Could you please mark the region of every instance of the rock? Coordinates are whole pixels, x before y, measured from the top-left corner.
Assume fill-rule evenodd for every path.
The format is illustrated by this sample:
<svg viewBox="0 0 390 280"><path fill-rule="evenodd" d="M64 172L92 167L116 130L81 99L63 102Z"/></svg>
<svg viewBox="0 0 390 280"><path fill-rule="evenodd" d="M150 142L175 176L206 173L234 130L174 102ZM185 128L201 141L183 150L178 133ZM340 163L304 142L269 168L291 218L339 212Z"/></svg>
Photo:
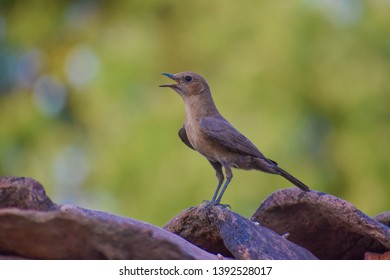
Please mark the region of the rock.
<svg viewBox="0 0 390 280"><path fill-rule="evenodd" d="M385 212L381 213L375 216L374 219L378 221L383 224L388 225L386 226L390 227L390 212Z"/></svg>
<svg viewBox="0 0 390 280"><path fill-rule="evenodd" d="M13 256L8 256L0 255L0 260L27 260L29 259Z"/></svg>
<svg viewBox="0 0 390 280"><path fill-rule="evenodd" d="M174 234L152 225L143 222L98 211L90 210L68 205L54 205L46 195L42 186L37 182L31 179L13 177L0 179L0 247L0 254L2 258L15 259L22 258L33 259L218 259L218 257L200 249Z"/></svg>
<svg viewBox="0 0 390 280"><path fill-rule="evenodd" d="M46 194L44 189L40 183L31 178L19 177L0 177L0 208L8 208L15 207L20 209L43 210L49 211L57 209L57 207L50 199Z"/></svg>
<svg viewBox="0 0 390 280"><path fill-rule="evenodd" d="M236 259L277 259L281 260L296 259L316 259L310 252L287 240L274 232L255 223L229 210L223 206L206 203L186 210L170 221L164 228L177 234L194 244L206 250L215 254L219 253L227 257L233 256Z"/></svg>
<svg viewBox="0 0 390 280"><path fill-rule="evenodd" d="M390 246L389 212L383 213L374 218L369 217L344 200L327 194L313 191L305 193L297 189L289 189L276 192L266 199L250 221L220 205L205 203L184 211L166 225L165 230L144 222L107 213L69 205L59 205L52 202L38 182L30 178L0 177L0 259L229 259L317 259L387 259Z"/></svg>
<svg viewBox="0 0 390 280"><path fill-rule="evenodd" d="M367 260L390 260L390 251L387 252L383 254L379 254L371 252L366 252L364 255L364 259Z"/></svg>
<svg viewBox="0 0 390 280"><path fill-rule="evenodd" d="M296 188L291 188L278 191L269 196L260 206L252 217L252 220L258 222L263 226L267 227L280 234L288 233L288 240L293 242L307 249L320 259L364 259L364 253L368 251L378 253L384 253L390 249L390 228L382 224L376 220L366 215L360 211L350 203L332 195L315 191L307 192L303 192Z"/></svg>
<svg viewBox="0 0 390 280"><path fill-rule="evenodd" d="M180 236L195 245L213 254L220 254L226 257L234 257L225 246L216 226L217 225L212 224L209 218L209 209L208 204L203 204L198 207L192 207L183 211L164 226L164 229Z"/></svg>

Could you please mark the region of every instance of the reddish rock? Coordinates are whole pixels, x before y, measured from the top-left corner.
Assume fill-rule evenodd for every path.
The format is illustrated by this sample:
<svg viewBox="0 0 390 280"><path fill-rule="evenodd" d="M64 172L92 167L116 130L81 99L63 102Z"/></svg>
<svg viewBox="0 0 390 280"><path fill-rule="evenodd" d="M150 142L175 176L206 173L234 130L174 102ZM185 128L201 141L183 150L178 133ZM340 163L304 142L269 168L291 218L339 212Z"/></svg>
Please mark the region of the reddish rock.
<svg viewBox="0 0 390 280"><path fill-rule="evenodd" d="M4 258L13 259L17 258L38 259L218 259L218 257L198 248L178 236L152 225L132 219L97 211L90 210L68 205L57 206L53 204L45 194L42 186L31 178L0 178L0 206L0 255Z"/></svg>
<svg viewBox="0 0 390 280"><path fill-rule="evenodd" d="M291 188L278 191L269 196L260 206L251 219L260 223L261 225L269 228L280 234L288 233L288 240L289 240L307 249L320 259L363 259L366 251L380 253L384 253L390 249L390 228L363 213L350 203L332 195L315 191L307 192L303 192L296 188Z"/></svg>
<svg viewBox="0 0 390 280"><path fill-rule="evenodd" d="M364 255L364 259L367 260L390 260L390 251L387 252L383 254L379 254L371 252L366 252Z"/></svg>

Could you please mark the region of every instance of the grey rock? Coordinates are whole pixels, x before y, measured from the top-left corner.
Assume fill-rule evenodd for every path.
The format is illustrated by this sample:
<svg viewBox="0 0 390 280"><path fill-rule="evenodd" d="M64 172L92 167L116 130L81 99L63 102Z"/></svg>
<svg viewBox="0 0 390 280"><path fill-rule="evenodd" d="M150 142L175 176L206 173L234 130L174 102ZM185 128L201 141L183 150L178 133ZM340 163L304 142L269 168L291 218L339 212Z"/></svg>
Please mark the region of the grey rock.
<svg viewBox="0 0 390 280"><path fill-rule="evenodd" d="M388 225L386 226L390 227L390 212L384 212L382 213L381 213L375 216L374 219L385 225Z"/></svg>
<svg viewBox="0 0 390 280"><path fill-rule="evenodd" d="M243 260L264 259L295 260L312 259L316 259L309 251L287 240L283 237L270 230L255 223L229 210L221 205L216 205L209 203L204 203L197 207L194 207L184 211L168 223L164 228L175 233L204 249L215 254L221 254L227 257L232 257Z"/></svg>

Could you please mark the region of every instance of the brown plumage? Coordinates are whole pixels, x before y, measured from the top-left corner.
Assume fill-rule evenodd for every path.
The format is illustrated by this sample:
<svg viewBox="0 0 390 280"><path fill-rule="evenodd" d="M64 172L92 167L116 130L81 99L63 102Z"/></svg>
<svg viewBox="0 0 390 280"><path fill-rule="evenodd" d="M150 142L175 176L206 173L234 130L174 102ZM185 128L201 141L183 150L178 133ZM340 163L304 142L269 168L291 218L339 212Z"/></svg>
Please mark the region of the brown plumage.
<svg viewBox="0 0 390 280"><path fill-rule="evenodd" d="M309 191L309 187L278 166L277 163L267 158L259 151L255 145L237 130L218 112L214 102L207 82L203 77L198 74L190 72L183 72L176 74L161 73L177 82L174 84L162 85L159 87L169 87L174 90L183 98L186 110L186 115L183 127L179 131L179 136L186 145L206 157L215 170L218 181L217 187L213 196L212 201L216 203L220 203L222 197L233 176L231 167L248 170L253 169L260 170L267 173L277 174L282 176L304 191ZM224 185L220 191L224 178L222 167L225 169L226 180Z"/></svg>

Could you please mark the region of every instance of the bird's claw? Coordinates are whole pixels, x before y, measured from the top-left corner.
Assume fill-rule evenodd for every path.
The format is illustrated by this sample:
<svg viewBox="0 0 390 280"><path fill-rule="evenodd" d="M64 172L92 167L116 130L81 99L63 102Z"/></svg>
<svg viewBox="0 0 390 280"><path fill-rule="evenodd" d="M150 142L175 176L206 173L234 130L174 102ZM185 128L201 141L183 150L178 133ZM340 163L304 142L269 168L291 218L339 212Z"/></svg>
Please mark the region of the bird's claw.
<svg viewBox="0 0 390 280"><path fill-rule="evenodd" d="M211 204L219 206L223 206L223 207L231 209L231 206L228 204L222 204L218 202L211 200L212 201L206 200L201 201L204 203Z"/></svg>
<svg viewBox="0 0 390 280"><path fill-rule="evenodd" d="M217 204L215 205L219 205L225 207L223 208L227 208L231 209L231 206L228 204L215 203Z"/></svg>

